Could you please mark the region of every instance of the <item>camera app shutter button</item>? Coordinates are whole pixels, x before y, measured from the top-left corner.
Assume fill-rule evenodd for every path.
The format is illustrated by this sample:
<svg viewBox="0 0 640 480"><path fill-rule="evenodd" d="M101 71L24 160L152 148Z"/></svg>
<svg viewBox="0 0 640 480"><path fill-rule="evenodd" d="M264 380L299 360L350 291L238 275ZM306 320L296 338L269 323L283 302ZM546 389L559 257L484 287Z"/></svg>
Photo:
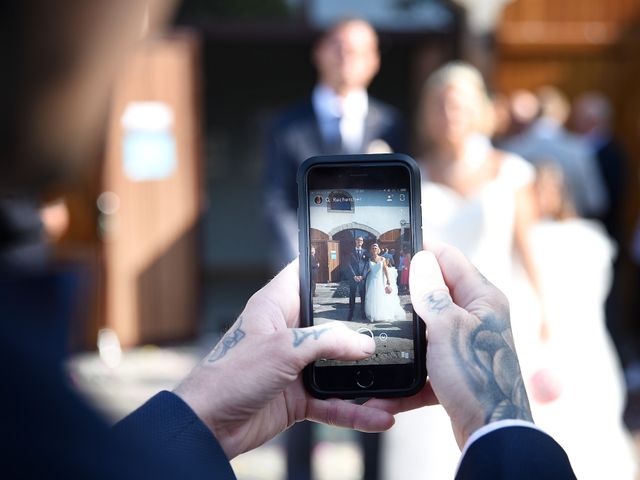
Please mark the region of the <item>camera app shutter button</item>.
<svg viewBox="0 0 640 480"><path fill-rule="evenodd" d="M369 335L371 338L375 340L375 337L371 329L364 327L362 327L357 329L357 333Z"/></svg>

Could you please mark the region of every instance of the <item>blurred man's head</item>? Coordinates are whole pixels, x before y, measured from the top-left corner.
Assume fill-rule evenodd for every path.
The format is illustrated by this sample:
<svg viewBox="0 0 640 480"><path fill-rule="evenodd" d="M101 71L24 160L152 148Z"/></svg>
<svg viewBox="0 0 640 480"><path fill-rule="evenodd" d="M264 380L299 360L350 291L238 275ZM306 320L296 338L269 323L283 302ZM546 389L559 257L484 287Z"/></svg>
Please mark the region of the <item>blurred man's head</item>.
<svg viewBox="0 0 640 480"><path fill-rule="evenodd" d="M610 130L612 118L612 108L608 99L602 94L595 92L591 92L579 96L574 103L572 113L572 126L579 134L589 134L596 131L604 134Z"/></svg>
<svg viewBox="0 0 640 480"><path fill-rule="evenodd" d="M540 105L538 97L531 91L524 89L518 89L513 91L509 97L510 111L513 122L520 126L526 126L532 123L537 117L539 113Z"/></svg>
<svg viewBox="0 0 640 480"><path fill-rule="evenodd" d="M125 57L139 42L149 21L147 6L152 10L151 25L163 23L174 2L115 0L60 0L53 3L45 0L24 0L20 2L8 2L1 7L4 39L2 47L2 117L0 129L0 192L40 189L74 172L83 161L96 157L107 117L108 96L112 82Z"/></svg>
<svg viewBox="0 0 640 480"><path fill-rule="evenodd" d="M356 237L355 242L355 244L357 248L361 248L364 242L363 237L359 236L360 237Z"/></svg>
<svg viewBox="0 0 640 480"><path fill-rule="evenodd" d="M540 112L540 116L547 119L552 120L561 125L564 125L568 118L570 111L570 103L566 95L559 89L553 86L544 86L537 91L537 95L539 103Z"/></svg>
<svg viewBox="0 0 640 480"><path fill-rule="evenodd" d="M378 37L372 26L363 20L351 19L339 23L324 34L315 46L313 53L313 60L319 74L319 82L329 87L340 95L345 95L353 90L367 88L379 70L380 62L378 47Z"/></svg>

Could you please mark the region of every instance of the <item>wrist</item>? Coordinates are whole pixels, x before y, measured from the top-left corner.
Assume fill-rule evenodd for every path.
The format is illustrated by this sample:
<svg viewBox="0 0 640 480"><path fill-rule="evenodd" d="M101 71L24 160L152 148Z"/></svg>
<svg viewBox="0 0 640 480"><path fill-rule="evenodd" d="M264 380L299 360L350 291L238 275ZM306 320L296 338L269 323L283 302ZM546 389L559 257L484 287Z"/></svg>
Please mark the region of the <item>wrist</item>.
<svg viewBox="0 0 640 480"><path fill-rule="evenodd" d="M181 398L211 432L229 460L241 453L237 451L233 437L227 429L216 418L214 412L221 407L216 407L210 395L203 396L199 389L192 384L193 379L187 378L173 390L174 394Z"/></svg>

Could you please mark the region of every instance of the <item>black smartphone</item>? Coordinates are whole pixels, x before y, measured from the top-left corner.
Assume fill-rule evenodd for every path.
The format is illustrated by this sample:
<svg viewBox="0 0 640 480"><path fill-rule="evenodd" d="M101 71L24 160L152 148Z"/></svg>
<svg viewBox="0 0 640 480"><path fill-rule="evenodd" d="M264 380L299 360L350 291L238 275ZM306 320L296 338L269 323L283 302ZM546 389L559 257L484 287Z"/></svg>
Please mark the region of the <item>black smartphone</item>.
<svg viewBox="0 0 640 480"><path fill-rule="evenodd" d="M321 359L309 365L304 372L305 386L312 395L319 398L338 397L342 398L410 396L420 390L426 380L425 327L412 308L409 292L408 278L411 257L422 248L420 185L420 173L414 160L403 154L312 156L301 165L298 172L301 322L303 326L319 325L332 321L343 321L349 328L374 337L377 351L371 357L360 361L338 361L331 359Z"/></svg>

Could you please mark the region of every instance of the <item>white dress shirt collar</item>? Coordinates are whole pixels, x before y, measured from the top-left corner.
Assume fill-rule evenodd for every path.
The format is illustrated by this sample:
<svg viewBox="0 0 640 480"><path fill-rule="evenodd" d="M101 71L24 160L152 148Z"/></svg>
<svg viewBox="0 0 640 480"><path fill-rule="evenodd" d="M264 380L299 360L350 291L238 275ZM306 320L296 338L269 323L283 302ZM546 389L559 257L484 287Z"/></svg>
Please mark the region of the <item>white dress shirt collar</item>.
<svg viewBox="0 0 640 480"><path fill-rule="evenodd" d="M338 133L335 129L338 120L340 134L343 146L346 150L355 153L362 145L364 134L365 121L368 111L368 95L365 89L361 89L350 92L346 97L340 97L334 90L323 84L319 84L314 89L312 95L312 104L318 120L323 139L329 143L336 140Z"/></svg>
<svg viewBox="0 0 640 480"><path fill-rule="evenodd" d="M368 95L365 89L360 89L352 91L345 97L341 97L331 88L322 84L318 84L314 89L312 95L313 108L317 115L324 118L331 117L335 118L344 116L352 118L359 117L362 119L367 116L368 108Z"/></svg>

